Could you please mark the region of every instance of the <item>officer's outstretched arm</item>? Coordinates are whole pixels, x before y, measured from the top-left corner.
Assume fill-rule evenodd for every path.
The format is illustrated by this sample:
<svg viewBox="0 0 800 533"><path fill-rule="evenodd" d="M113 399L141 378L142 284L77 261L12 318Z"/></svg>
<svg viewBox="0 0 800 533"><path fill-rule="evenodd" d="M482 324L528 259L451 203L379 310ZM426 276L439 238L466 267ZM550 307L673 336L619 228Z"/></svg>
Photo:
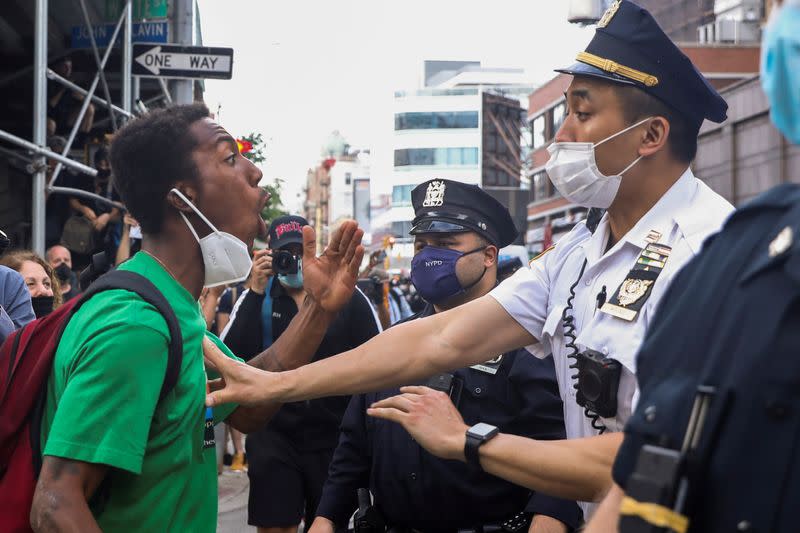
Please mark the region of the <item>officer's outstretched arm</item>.
<svg viewBox="0 0 800 533"><path fill-rule="evenodd" d="M622 432L570 440L538 440L510 434L501 433L479 448L480 464L485 471L524 487L561 498L592 501L601 499L612 485L611 473L613 462L623 438ZM368 415L396 422L402 425L415 441L432 454L447 459L465 461L465 445L467 425L447 394L423 386L401 387L401 394L375 403L367 411Z"/></svg>
<svg viewBox="0 0 800 533"><path fill-rule="evenodd" d="M225 380L211 385L212 391L208 398L209 406L233 401L245 406L269 401L288 402L337 395L345 395L385 389L393 386L409 384L437 373L482 362L513 349L532 344L537 341L490 296L485 296L448 311L393 327L355 349L294 370L277 373L265 372L227 358L214 358L210 363L215 364Z"/></svg>

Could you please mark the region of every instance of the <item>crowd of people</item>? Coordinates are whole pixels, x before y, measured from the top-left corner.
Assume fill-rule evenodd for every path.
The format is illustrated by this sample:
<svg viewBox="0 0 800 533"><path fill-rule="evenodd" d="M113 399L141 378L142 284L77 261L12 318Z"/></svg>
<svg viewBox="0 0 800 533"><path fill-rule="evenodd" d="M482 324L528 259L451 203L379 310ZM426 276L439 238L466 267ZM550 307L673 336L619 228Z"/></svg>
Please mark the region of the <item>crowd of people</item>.
<svg viewBox="0 0 800 533"><path fill-rule="evenodd" d="M783 185L736 210L691 173L701 123L726 120L727 104L644 9L627 0L617 0L602 17L592 41L563 72L574 76L566 94L569 110L551 148L547 174L563 197L590 210L586 219L527 266L500 262L500 250L519 236L507 208L478 186L430 178L412 190L414 255L408 277L386 273L381 250L364 259L363 232L353 220L339 224L322 254L316 255L315 231L302 216L286 215L267 223L260 217L269 195L258 185L262 174L202 104L168 107L132 120L92 157L99 174L85 189L126 206L70 198L63 213L89 221L96 243L76 251L76 223L68 224L43 258L28 250L6 249L0 258L0 327L7 355L25 331L85 290L92 276L79 275L78 256L99 251L117 271L147 280L173 311L165 315L156 300L115 286L86 299L60 331L38 404L36 469L26 506L0 505L0 527L21 516L36 531L214 531L217 523L217 482L230 435L233 445L231 469L249 475L248 523L267 533L344 531L393 533L434 532L793 531L800 474L796 466L797 371L800 191L796 185ZM765 32L762 78L776 124L790 141L800 144L796 31L800 26L800 5L785 0Z"/></svg>

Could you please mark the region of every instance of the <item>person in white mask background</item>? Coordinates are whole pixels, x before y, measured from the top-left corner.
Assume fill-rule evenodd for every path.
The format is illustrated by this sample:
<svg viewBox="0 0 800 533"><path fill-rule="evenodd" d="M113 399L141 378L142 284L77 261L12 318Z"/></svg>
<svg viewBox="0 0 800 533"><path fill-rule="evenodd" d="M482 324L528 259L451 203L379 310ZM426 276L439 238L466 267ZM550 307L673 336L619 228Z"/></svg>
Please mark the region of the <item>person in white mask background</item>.
<svg viewBox="0 0 800 533"><path fill-rule="evenodd" d="M561 195L583 205L607 210L592 210L588 222L578 224L551 249L486 295L456 308L388 330L355 350L278 376L221 360L226 387L210 394L210 404L233 399L255 402L265 400L294 400L379 389L411 382L437 373L474 364L523 345L537 356L553 355L564 411L567 441L544 442L496 432L485 424L468 427L445 395L420 387L403 388L404 394L376 403L368 414L402 423L418 443L438 456L479 464L484 470L540 492L589 502L601 499L611 485L611 465L622 438L621 430L636 400L635 355L661 297L677 271L700 250L704 239L719 229L733 207L693 175L689 166L695 155L699 128L704 119L720 122L726 118L727 104L661 29L649 12L626 0L614 2L599 23L593 40L566 72L575 76L566 94L568 114L556 137L547 171ZM439 200L433 194L429 202L433 212Z"/></svg>
<svg viewBox="0 0 800 533"><path fill-rule="evenodd" d="M208 379L203 357L204 345L216 346L230 357L235 357L207 328L198 300L203 288L238 282L248 276L252 264L249 251L256 236L267 232L260 214L270 197L258 185L263 173L239 152L235 139L212 119L205 105L196 104L156 110L131 121L116 133L110 152L114 183L131 214L139 221L143 235L142 249L118 268L145 276L169 303L180 327L183 350L180 369L173 388L162 398L171 334L160 312L132 292L112 289L92 297L72 316L60 340L46 392L41 425L43 462L31 511L31 525L35 531L173 531L214 532L217 524L217 474L213 425L223 420L242 432L261 428L281 406L277 404L241 408L234 403L207 409L204 402ZM318 258L313 229L304 227L302 243L306 296L281 338L249 361L256 368L280 371L308 363L338 310L351 298L363 252L361 230L350 220L332 233L328 249ZM103 506L94 505L100 484L111 489L102 491Z"/></svg>

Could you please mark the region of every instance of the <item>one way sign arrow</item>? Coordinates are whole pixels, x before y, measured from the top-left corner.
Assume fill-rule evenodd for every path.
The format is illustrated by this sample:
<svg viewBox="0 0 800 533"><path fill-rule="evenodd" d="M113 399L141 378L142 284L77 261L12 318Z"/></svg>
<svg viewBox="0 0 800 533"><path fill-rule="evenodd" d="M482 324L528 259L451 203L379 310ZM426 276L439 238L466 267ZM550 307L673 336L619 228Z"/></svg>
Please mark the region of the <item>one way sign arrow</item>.
<svg viewBox="0 0 800 533"><path fill-rule="evenodd" d="M174 78L199 78L232 79L233 48L200 47L172 45L134 44L133 49L134 62L132 66L132 74L139 76Z"/></svg>

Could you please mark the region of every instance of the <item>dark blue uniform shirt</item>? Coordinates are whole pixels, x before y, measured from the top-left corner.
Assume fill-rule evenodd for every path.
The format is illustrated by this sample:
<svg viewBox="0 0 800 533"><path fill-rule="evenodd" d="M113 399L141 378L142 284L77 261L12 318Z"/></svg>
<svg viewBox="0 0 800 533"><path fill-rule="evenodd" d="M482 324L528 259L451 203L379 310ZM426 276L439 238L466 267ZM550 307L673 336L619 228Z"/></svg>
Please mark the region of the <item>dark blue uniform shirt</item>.
<svg viewBox="0 0 800 533"><path fill-rule="evenodd" d="M366 416L366 409L374 402L399 394L398 388L376 393L353 396L342 421L340 439L333 458L317 514L331 520L339 526L344 526L357 507L356 492L358 488L369 487L381 512L389 525L429 531L448 531L503 521L528 508L530 512L552 516L575 528L583 517L576 503L538 494L503 480L465 463L437 458L421 448L399 424ZM456 370L453 375L464 381L458 408L467 424L485 422L499 427L502 432L540 439L565 439L562 409L551 358L541 360L521 349L504 355L496 366L496 375L471 368ZM429 306L407 320L433 315L433 306Z"/></svg>
<svg viewBox="0 0 800 533"><path fill-rule="evenodd" d="M626 427L625 438L614 467L614 479L625 488L643 444L658 444L678 449L681 445L698 385L711 385L717 389L690 473L694 496L689 498L691 532L753 531L762 532L798 531L797 509L800 502L800 281L800 187L785 184L767 192L734 213L721 232L707 241L703 251L679 273L663 300L639 354L637 367L641 394L637 409Z"/></svg>

